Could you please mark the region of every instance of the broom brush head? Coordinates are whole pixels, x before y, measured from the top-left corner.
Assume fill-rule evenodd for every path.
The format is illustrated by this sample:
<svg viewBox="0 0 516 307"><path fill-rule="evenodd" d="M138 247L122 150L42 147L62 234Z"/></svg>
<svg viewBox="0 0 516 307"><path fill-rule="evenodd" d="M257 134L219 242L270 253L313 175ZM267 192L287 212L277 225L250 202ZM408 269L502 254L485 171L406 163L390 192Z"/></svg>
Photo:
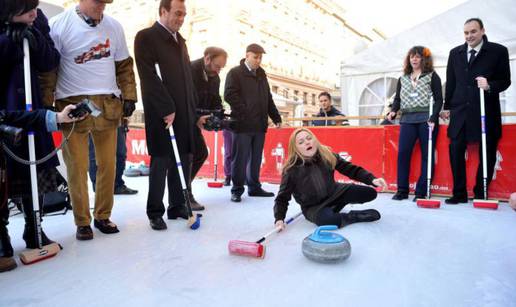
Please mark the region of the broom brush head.
<svg viewBox="0 0 516 307"><path fill-rule="evenodd" d="M223 186L223 182L213 181L207 183L208 187L215 188L222 188Z"/></svg>
<svg viewBox="0 0 516 307"><path fill-rule="evenodd" d="M26 265L35 263L55 256L63 248L57 243L52 243L42 247L41 249L33 249L20 253L20 259L22 263Z"/></svg>
<svg viewBox="0 0 516 307"><path fill-rule="evenodd" d="M473 206L476 208L487 209L491 209L495 210L498 209L498 201L496 200L475 199L474 199L473 202Z"/></svg>
<svg viewBox="0 0 516 307"><path fill-rule="evenodd" d="M265 246L259 243L253 242L244 241L236 240L231 240L228 245L228 249L231 254L235 255L252 257L259 258L263 259L265 255Z"/></svg>
<svg viewBox="0 0 516 307"><path fill-rule="evenodd" d="M434 209L440 208L441 202L440 200L432 199L427 199L421 198L416 200L417 206L423 208L436 208Z"/></svg>

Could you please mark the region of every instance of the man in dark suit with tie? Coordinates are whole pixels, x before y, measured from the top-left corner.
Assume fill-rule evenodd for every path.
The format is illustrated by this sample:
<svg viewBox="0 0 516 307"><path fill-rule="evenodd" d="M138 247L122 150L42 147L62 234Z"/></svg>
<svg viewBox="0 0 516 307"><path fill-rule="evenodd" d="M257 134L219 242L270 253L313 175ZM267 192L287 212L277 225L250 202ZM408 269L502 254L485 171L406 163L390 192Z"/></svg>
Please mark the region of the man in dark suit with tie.
<svg viewBox="0 0 516 307"><path fill-rule="evenodd" d="M185 0L161 0L159 8L159 20L152 26L138 32L135 38L135 58L140 78L145 118L146 138L149 153L151 157L149 181L149 190L147 202L147 215L150 221L151 228L155 230L165 230L167 226L162 218L165 211L163 200L166 178L168 183L168 202L167 215L168 219L188 218L176 163L172 148L168 127L173 126L186 183L190 181L191 166L193 153L193 132L197 120L195 114L196 96L192 76L188 52L185 41L178 31L182 26L186 13ZM161 73L161 77L157 75L156 63Z"/></svg>
<svg viewBox="0 0 516 307"><path fill-rule="evenodd" d="M449 151L453 177L453 196L445 201L448 204L466 203L468 199L466 183L465 150L468 143L480 142L479 151L481 157L482 148L481 141L480 97L479 88L483 89L485 94L485 111L487 139L487 181L489 186L493 175L498 142L502 135L501 112L499 94L510 86L510 71L508 51L506 47L488 41L482 21L477 18L472 18L465 21L464 28L465 43L451 50L448 59L446 88L444 110L441 115L445 119L450 118L448 130L448 136L450 140ZM477 171L474 192L475 198L483 199L483 174L480 160Z"/></svg>

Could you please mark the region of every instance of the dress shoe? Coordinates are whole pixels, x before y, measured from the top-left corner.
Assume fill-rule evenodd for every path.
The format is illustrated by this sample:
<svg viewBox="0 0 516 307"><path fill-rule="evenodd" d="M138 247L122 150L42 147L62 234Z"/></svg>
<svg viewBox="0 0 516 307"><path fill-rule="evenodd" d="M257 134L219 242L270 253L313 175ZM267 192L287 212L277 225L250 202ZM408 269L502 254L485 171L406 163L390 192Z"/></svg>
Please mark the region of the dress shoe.
<svg viewBox="0 0 516 307"><path fill-rule="evenodd" d="M270 192L268 192L260 188L260 189L253 191L249 191L248 194L249 196L254 197L273 197L274 195L274 193Z"/></svg>
<svg viewBox="0 0 516 307"><path fill-rule="evenodd" d="M95 219L94 222L94 227L96 227L100 231L105 234L109 234L118 233L119 231L116 225L108 219L98 220Z"/></svg>
<svg viewBox="0 0 516 307"><path fill-rule="evenodd" d="M190 206L193 212L194 211L201 211L205 209L205 207L197 202L193 195L193 194L190 193L189 200L190 198Z"/></svg>
<svg viewBox="0 0 516 307"><path fill-rule="evenodd" d="M0 273L3 272L9 271L15 269L17 266L16 262L13 257L0 257Z"/></svg>
<svg viewBox="0 0 516 307"><path fill-rule="evenodd" d="M473 200L474 199L484 199L484 197L483 193L479 194L476 194L475 192Z"/></svg>
<svg viewBox="0 0 516 307"><path fill-rule="evenodd" d="M115 187L114 194L117 195L133 195L138 193L138 190L131 189L126 186L127 185L123 185L121 186Z"/></svg>
<svg viewBox="0 0 516 307"><path fill-rule="evenodd" d="M231 201L234 202L241 202L241 195L233 193L231 195Z"/></svg>
<svg viewBox="0 0 516 307"><path fill-rule="evenodd" d="M176 218L188 219L188 213L186 208L185 205L181 205L177 206L169 206L169 208L167 210L167 218L170 219L178 219Z"/></svg>
<svg viewBox="0 0 516 307"><path fill-rule="evenodd" d="M458 197L452 196L451 198L445 199L445 203L447 204L451 204L453 205L461 203L467 203L468 201L467 197Z"/></svg>
<svg viewBox="0 0 516 307"><path fill-rule="evenodd" d="M398 201L406 199L408 199L408 193L403 192L399 192L399 191L395 193L392 198L394 200L398 200Z"/></svg>
<svg viewBox="0 0 516 307"><path fill-rule="evenodd" d="M151 228L155 230L165 230L167 229L167 225L164 221L162 217L158 217L154 218L151 218L149 219Z"/></svg>
<svg viewBox="0 0 516 307"><path fill-rule="evenodd" d="M229 176L225 177L224 184L224 186L230 186L231 184L231 178L232 177Z"/></svg>
<svg viewBox="0 0 516 307"><path fill-rule="evenodd" d="M93 238L93 232L90 226L88 225L86 226L79 226L77 227L76 238L78 240L92 240Z"/></svg>
<svg viewBox="0 0 516 307"><path fill-rule="evenodd" d="M419 195L417 193L413 199L413 202L417 202L418 199L425 199L425 196L423 195Z"/></svg>

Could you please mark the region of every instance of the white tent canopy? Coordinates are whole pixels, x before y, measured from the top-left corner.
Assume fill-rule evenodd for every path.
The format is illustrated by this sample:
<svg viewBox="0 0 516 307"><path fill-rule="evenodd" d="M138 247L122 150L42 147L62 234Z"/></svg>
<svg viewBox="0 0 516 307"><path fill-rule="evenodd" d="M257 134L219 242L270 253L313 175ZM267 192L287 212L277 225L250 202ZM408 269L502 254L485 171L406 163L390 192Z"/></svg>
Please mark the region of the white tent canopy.
<svg viewBox="0 0 516 307"><path fill-rule="evenodd" d="M509 50L512 80L516 81L516 28L514 24L516 17L516 6L513 0L470 0L411 29L389 39L373 45L344 63L341 68L342 109L346 115L380 115L383 108L392 97L396 80L401 75L403 60L409 48L415 45L422 45L430 48L433 55L434 65L444 84L446 77L445 72L449 50L465 41L462 32L462 25L467 18L478 17L482 19L489 40L505 45ZM502 112L516 112L516 104L507 102L514 102L516 95L516 86L511 86L502 96Z"/></svg>
<svg viewBox="0 0 516 307"><path fill-rule="evenodd" d="M46 1L40 1L39 6L39 7L44 13L48 19L60 13L64 10L63 7L53 4L49 3Z"/></svg>

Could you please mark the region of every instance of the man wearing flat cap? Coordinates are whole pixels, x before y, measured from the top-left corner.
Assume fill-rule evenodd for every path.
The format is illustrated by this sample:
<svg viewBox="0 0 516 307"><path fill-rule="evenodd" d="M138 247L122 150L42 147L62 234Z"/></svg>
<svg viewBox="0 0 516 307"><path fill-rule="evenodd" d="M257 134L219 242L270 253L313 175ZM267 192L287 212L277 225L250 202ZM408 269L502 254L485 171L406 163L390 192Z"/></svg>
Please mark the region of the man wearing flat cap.
<svg viewBox="0 0 516 307"><path fill-rule="evenodd" d="M244 182L248 187L248 195L258 197L273 197L273 193L263 190L259 178L264 142L268 124L268 118L270 116L278 129L281 125L281 117L274 103L265 71L260 66L265 51L259 44L252 44L246 47L246 57L240 61L240 65L233 68L229 71L226 78L224 98L231 108L231 116L236 119L234 128L232 155L231 176L233 184L231 191L231 201L240 203L244 188Z"/></svg>
<svg viewBox="0 0 516 307"><path fill-rule="evenodd" d="M102 111L98 117L91 116L76 124L62 153L66 164L75 223L77 227L76 236L78 240L93 240L87 181L88 163L88 139L91 135L94 144L97 168L96 176L95 201L93 215L95 227L104 234L113 234L119 231L116 225L110 219L114 198L115 164L117 137L117 128L121 123L122 117L130 117L137 101L133 61L129 54L122 25L113 18L104 14L104 8L113 0L80 0L77 5L52 18L49 23L51 28L50 35L62 57L57 70L41 76L41 85L45 105L52 106L55 100L55 106L59 111L70 104L76 104L87 99ZM70 133L73 125L65 124L60 127L66 136Z"/></svg>

